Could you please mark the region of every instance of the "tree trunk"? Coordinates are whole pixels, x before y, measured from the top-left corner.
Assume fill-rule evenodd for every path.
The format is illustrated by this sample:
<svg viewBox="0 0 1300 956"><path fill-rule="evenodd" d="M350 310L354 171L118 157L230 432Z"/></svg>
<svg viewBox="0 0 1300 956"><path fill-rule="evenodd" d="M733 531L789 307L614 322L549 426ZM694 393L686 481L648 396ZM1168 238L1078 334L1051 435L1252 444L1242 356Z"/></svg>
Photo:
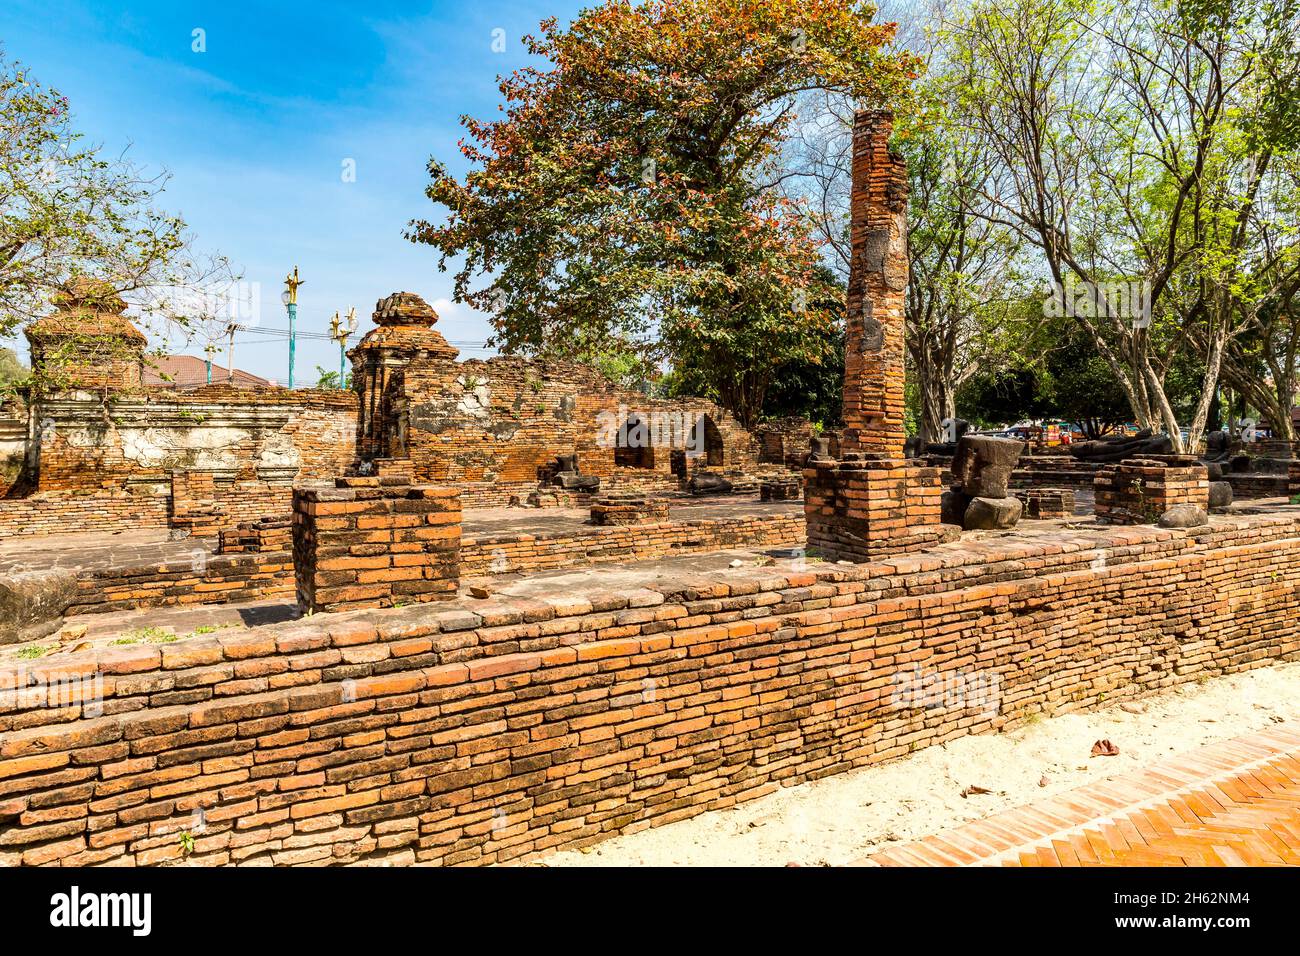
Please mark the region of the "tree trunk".
<svg viewBox="0 0 1300 956"><path fill-rule="evenodd" d="M1205 429L1211 406L1215 396L1227 336L1224 327L1220 326L1215 329L1210 341L1210 353L1207 358L1206 371L1199 400L1190 427L1185 451L1195 453Z"/></svg>

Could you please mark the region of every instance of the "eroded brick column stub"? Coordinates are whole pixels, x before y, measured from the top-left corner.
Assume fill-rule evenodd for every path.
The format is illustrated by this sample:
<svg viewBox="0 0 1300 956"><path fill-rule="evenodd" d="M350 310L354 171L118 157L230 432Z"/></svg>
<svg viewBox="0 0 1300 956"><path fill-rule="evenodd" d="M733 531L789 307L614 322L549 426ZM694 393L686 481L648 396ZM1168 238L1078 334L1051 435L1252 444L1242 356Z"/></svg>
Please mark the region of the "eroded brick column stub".
<svg viewBox="0 0 1300 956"><path fill-rule="evenodd" d="M861 110L854 117L851 208L851 261L847 300L847 331L844 391L844 450L881 454L894 458L902 458L904 438L904 310L908 273L906 215L908 184L905 160L888 149L894 118L888 110Z"/></svg>

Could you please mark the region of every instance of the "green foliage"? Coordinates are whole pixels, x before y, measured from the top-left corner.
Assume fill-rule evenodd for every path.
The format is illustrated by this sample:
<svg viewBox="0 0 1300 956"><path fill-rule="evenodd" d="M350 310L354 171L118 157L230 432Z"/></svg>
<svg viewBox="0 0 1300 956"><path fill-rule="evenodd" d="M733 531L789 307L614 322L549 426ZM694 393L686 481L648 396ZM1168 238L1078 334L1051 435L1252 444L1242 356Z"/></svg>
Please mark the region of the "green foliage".
<svg viewBox="0 0 1300 956"><path fill-rule="evenodd" d="M169 630L152 626L127 631L110 643L116 645L130 645L140 643L171 643L177 639L177 635Z"/></svg>
<svg viewBox="0 0 1300 956"><path fill-rule="evenodd" d="M1049 417L1077 424L1088 439L1100 437L1114 430L1116 426L1133 420L1132 410L1112 370L1091 346L1077 342L1049 363L1051 391L1046 413Z"/></svg>
<svg viewBox="0 0 1300 956"><path fill-rule="evenodd" d="M763 418L780 418L790 416L807 417L819 431L834 428L842 421L845 332L838 324L826 330L816 361L800 358L787 361L777 366L765 396L762 412Z"/></svg>
<svg viewBox="0 0 1300 956"><path fill-rule="evenodd" d="M810 304L826 297L816 269L819 254L803 208L776 190L778 149L795 121L794 97L809 88L836 89L871 102L898 101L917 65L911 57L886 50L893 28L871 24L867 9L846 0L614 0L581 12L568 29L549 19L528 45L551 69L525 69L501 79L505 118L487 122L466 118L462 152L474 167L462 182L433 160L428 198L449 211L444 223L414 222L409 236L439 250L441 268L458 259L455 297L493 314L498 343L508 352L557 353L571 346L595 352L612 340L637 343L646 355L703 372L717 397L748 424L756 420L775 368L788 361L818 361L833 317Z"/></svg>
<svg viewBox="0 0 1300 956"><path fill-rule="evenodd" d="M21 63L8 59L0 49L0 228L0 335L10 335L18 324L47 310L50 296L76 275L105 279L117 290L143 289L168 282L185 246L182 220L152 207L167 178L149 175L124 161L107 159L72 127L68 98L41 84Z"/></svg>
<svg viewBox="0 0 1300 956"><path fill-rule="evenodd" d="M16 385L26 380L30 372L12 349L0 347L0 398L4 397L5 391L12 391Z"/></svg>
<svg viewBox="0 0 1300 956"><path fill-rule="evenodd" d="M327 370L320 366L316 366L316 370L318 374L318 379L315 387L322 389L340 389L338 370ZM345 374L343 382L342 388L346 389L351 387L351 374Z"/></svg>
<svg viewBox="0 0 1300 956"><path fill-rule="evenodd" d="M1004 427L1028 418L1038 418L1047 412L1048 406L1044 393L1042 369L1023 365L973 377L958 391L957 406L960 415L980 428Z"/></svg>
<svg viewBox="0 0 1300 956"><path fill-rule="evenodd" d="M1135 315L1102 296L1072 316L1109 367L1140 423L1165 429L1180 447L1179 424L1186 423L1196 442L1212 402L1222 356L1232 357L1234 339L1258 323L1258 307L1273 296L1290 303L1296 290L1294 230L1262 226L1294 189L1265 193L1266 175L1296 144L1297 6L1295 0L976 0L954 13L944 33L965 81L960 107L999 160L993 197L996 216L1037 247L1047 278L1096 290L1111 283L1144 289L1150 301L1149 321L1134 322ZM1294 363L1275 365L1292 381Z"/></svg>
<svg viewBox="0 0 1300 956"><path fill-rule="evenodd" d="M958 395L958 412L981 428L1000 427L1028 419L1059 420L1078 424L1088 438L1102 436L1133 417L1131 408L1109 365L1098 355L1094 346L1066 319L1048 322L1033 341L1035 354L1003 370L977 374Z"/></svg>
<svg viewBox="0 0 1300 956"><path fill-rule="evenodd" d="M953 391L976 373L986 377L1026 359L1021 352L1041 319L1040 310L1026 307L1027 285L1020 237L997 214L997 205L986 194L997 178L997 155L961 108L965 78L950 62L943 47L931 53L924 79L918 84L916 109L900 115L895 137L909 169L908 242L910 273L906 300L908 368L915 392L916 433L928 440L937 440L941 421L953 413Z"/></svg>

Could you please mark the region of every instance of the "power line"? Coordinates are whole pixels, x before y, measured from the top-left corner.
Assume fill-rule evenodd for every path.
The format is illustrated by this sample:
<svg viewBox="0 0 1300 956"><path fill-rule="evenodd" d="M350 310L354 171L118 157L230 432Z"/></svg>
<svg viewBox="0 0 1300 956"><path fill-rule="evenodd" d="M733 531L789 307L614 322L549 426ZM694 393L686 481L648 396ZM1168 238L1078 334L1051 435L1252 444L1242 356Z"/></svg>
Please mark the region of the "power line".
<svg viewBox="0 0 1300 956"><path fill-rule="evenodd" d="M258 335L267 335L280 338L287 338L290 334L288 330L274 327L254 326L246 330L249 334ZM489 346L481 340L448 340L449 344L458 347L471 349L495 351L497 347ZM296 338L303 339L334 341L328 333L316 333L299 331L295 330L294 334ZM275 341L275 338L257 340L265 342ZM240 341L252 341L250 340L240 339Z"/></svg>

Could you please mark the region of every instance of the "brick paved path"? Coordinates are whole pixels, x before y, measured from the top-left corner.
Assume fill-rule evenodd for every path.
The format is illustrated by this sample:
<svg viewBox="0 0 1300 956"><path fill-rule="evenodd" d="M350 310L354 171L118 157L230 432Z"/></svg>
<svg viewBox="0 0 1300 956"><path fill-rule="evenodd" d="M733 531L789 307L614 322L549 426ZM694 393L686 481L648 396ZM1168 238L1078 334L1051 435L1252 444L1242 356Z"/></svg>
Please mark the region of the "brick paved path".
<svg viewBox="0 0 1300 956"><path fill-rule="evenodd" d="M1203 748L1156 764L1143 771L1071 790L1055 797L940 832L917 842L877 852L862 863L887 866L1233 866L1300 865L1300 724L1293 723Z"/></svg>

